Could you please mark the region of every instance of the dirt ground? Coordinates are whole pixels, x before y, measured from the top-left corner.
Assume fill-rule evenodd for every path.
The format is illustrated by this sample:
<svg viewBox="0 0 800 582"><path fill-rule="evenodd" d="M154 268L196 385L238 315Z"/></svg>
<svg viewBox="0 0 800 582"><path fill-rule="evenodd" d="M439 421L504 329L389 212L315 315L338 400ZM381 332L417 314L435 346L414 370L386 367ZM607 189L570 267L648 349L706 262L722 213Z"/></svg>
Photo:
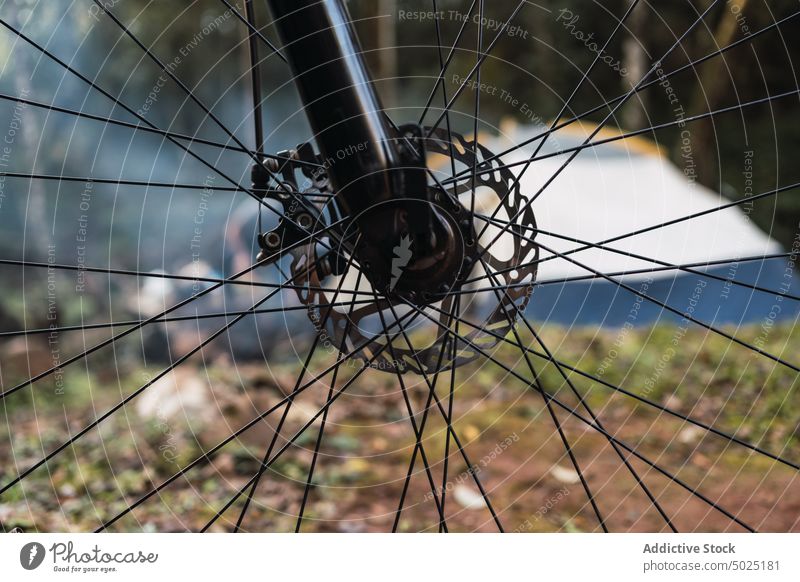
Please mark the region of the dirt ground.
<svg viewBox="0 0 800 582"><path fill-rule="evenodd" d="M303 499L321 424L320 410L331 390L327 380L313 383L293 401L270 454L277 457L262 476L241 526L246 531L294 531L303 505L302 531L374 532L392 530L402 497L403 507L397 527L400 531L520 531L599 531L602 522L610 531L707 531L800 531L800 483L797 474L800 409L793 371L701 333L688 333L679 352L668 351L674 329L638 330L620 343L614 331L573 330L567 343L563 330L552 328L543 333L557 358L655 404L648 404L573 373L569 377L582 402L554 365L541 365L536 372L550 399L495 365L474 363L459 371L453 384L453 434L449 439L443 416L450 402L450 373L441 373L435 386L440 405L423 412L430 392L422 378L408 375L403 382L417 429L423 425L422 454L414 454L416 438L397 376L370 370L347 387L330 408L305 505ZM227 506L236 491L248 491L285 408L280 405L295 385L298 367L285 363L235 365L221 358L214 361L193 360L160 380L0 496L0 523L4 530L79 531L96 529L196 460L196 464L109 526L110 531L181 531L202 529L224 508L209 530L229 531L235 527L247 495ZM0 445L0 488L157 374L158 370L127 365L91 366L64 375L60 392L53 378L4 399ZM782 463L657 408L666 408L781 457ZM494 355L526 379L532 374L517 352L503 347ZM780 330L766 347L791 359L794 331ZM277 409L238 437L207 455L218 443L271 407ZM356 373L357 367L345 366L337 378L337 392ZM605 435L555 404L555 400L604 429ZM331 363L324 356L310 366L309 375ZM407 491L403 493L412 455L415 459ZM436 505L444 505L444 524ZM565 451L565 438L575 461Z"/></svg>

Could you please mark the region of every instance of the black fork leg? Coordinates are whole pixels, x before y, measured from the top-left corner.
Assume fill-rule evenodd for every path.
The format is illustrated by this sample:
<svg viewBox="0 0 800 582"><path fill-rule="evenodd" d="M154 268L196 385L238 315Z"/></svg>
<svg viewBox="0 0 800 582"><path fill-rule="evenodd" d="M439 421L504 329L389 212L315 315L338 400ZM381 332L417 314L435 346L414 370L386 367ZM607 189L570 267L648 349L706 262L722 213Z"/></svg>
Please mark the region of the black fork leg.
<svg viewBox="0 0 800 582"><path fill-rule="evenodd" d="M438 289L445 285L449 288L462 265L459 243L454 219L445 217L432 204L426 171L423 134L417 126L396 127L388 120L364 62L356 33L343 0L267 0L283 42L282 53L286 56L294 74L294 79L342 212L356 221L365 241L359 260L366 268L365 274L376 289L393 291L391 262L404 240L412 240L413 260L406 258L407 270L415 272L422 283L413 286ZM400 289L413 296L423 289Z"/></svg>
<svg viewBox="0 0 800 582"><path fill-rule="evenodd" d="M288 59L316 141L325 160L331 182L347 214L354 217L377 203L389 200L398 189L403 159L394 129L389 126L361 54L361 50L346 8L341 0L267 0L284 45L282 51Z"/></svg>

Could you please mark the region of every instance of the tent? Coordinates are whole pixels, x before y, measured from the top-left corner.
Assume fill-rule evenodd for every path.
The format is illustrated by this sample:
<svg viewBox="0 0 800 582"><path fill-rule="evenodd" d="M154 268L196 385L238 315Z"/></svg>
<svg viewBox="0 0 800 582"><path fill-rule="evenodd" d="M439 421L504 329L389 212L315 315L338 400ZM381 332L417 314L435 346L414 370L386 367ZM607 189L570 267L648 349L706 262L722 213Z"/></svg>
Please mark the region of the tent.
<svg viewBox="0 0 800 582"><path fill-rule="evenodd" d="M716 324L741 324L797 318L800 303L785 296L799 291L794 270L795 257L743 261L739 259L785 253L781 246L749 219L747 205L740 205L603 245L620 253L594 247L566 257L551 258L541 263L536 281L544 283L534 291L528 310L535 319L567 325L644 325L659 321L679 321L683 318L648 300L641 300L644 294L703 321ZM691 147L686 148L682 169L673 164L657 147L647 140L635 138L616 141L582 151L542 192L533 203L540 242L558 254L583 245L567 238L595 243L727 204L731 200L695 182ZM534 195L570 156L565 154L534 161L521 180L522 193L528 196ZM488 139L489 148L499 153L544 131L543 126L503 126L500 137ZM585 126L576 131L558 131L551 135L537 157L581 145L594 128ZM663 269L664 265L632 257L627 252L675 265L699 265L691 269L722 277L722 281L694 273ZM537 141L503 157L505 163L524 161L534 154ZM738 286L731 281L744 282L777 291L766 293ZM592 141L614 135L603 130ZM596 275L618 273L609 280ZM620 281L631 289L622 288L613 281ZM542 258L553 255L542 249Z"/></svg>

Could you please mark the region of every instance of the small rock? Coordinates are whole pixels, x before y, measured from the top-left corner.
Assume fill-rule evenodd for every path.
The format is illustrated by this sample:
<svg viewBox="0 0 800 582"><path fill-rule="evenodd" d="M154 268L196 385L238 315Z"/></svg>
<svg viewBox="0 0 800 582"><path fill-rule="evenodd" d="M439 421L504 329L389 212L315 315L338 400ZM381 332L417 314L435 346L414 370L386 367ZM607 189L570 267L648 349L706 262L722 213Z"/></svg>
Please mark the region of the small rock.
<svg viewBox="0 0 800 582"><path fill-rule="evenodd" d="M690 425L679 432L678 439L682 444L691 445L698 443L705 433L705 431L694 425Z"/></svg>
<svg viewBox="0 0 800 582"><path fill-rule="evenodd" d="M550 473L557 481L567 484L577 484L580 480L580 476L573 470L556 465L551 468Z"/></svg>
<svg viewBox="0 0 800 582"><path fill-rule="evenodd" d="M71 498L76 496L77 492L76 488L71 484L67 483L59 487L59 496L66 498Z"/></svg>
<svg viewBox="0 0 800 582"><path fill-rule="evenodd" d="M459 483L454 489L453 496L457 503L466 509L477 510L485 508L486 504L484 499L479 492L475 491L469 487Z"/></svg>

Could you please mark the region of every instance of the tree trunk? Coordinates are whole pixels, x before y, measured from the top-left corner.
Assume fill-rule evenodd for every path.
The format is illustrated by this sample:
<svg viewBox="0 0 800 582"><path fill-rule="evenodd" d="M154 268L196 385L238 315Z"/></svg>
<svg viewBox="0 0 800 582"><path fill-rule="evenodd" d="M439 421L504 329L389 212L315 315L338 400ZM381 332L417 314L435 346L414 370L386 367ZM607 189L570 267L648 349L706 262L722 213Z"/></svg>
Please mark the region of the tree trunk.
<svg viewBox="0 0 800 582"><path fill-rule="evenodd" d="M736 63L735 59L714 58L703 64L699 72L699 80L692 99L688 115L700 114L718 109L721 105L723 95L727 93L731 83L726 67ZM718 149L714 129L714 120L710 119L693 122L690 128L693 153L696 161L697 181L710 188L720 190L717 157ZM714 50L728 45L733 42L739 31L738 18L743 15L748 5L748 0L729 0L725 4L725 10L721 16L714 33L714 43L708 50Z"/></svg>
<svg viewBox="0 0 800 582"><path fill-rule="evenodd" d="M639 83L648 70L648 57L642 43L646 35L646 30L648 11L647 3L640 2L633 10L629 17L628 26L631 32L625 39L623 46L623 56L624 68L629 72L623 80L623 90L628 91ZM644 128L647 119L646 110L646 93L642 92L633 96L624 107L622 113L622 120L626 129L633 130ZM634 1L629 0L628 6Z"/></svg>

